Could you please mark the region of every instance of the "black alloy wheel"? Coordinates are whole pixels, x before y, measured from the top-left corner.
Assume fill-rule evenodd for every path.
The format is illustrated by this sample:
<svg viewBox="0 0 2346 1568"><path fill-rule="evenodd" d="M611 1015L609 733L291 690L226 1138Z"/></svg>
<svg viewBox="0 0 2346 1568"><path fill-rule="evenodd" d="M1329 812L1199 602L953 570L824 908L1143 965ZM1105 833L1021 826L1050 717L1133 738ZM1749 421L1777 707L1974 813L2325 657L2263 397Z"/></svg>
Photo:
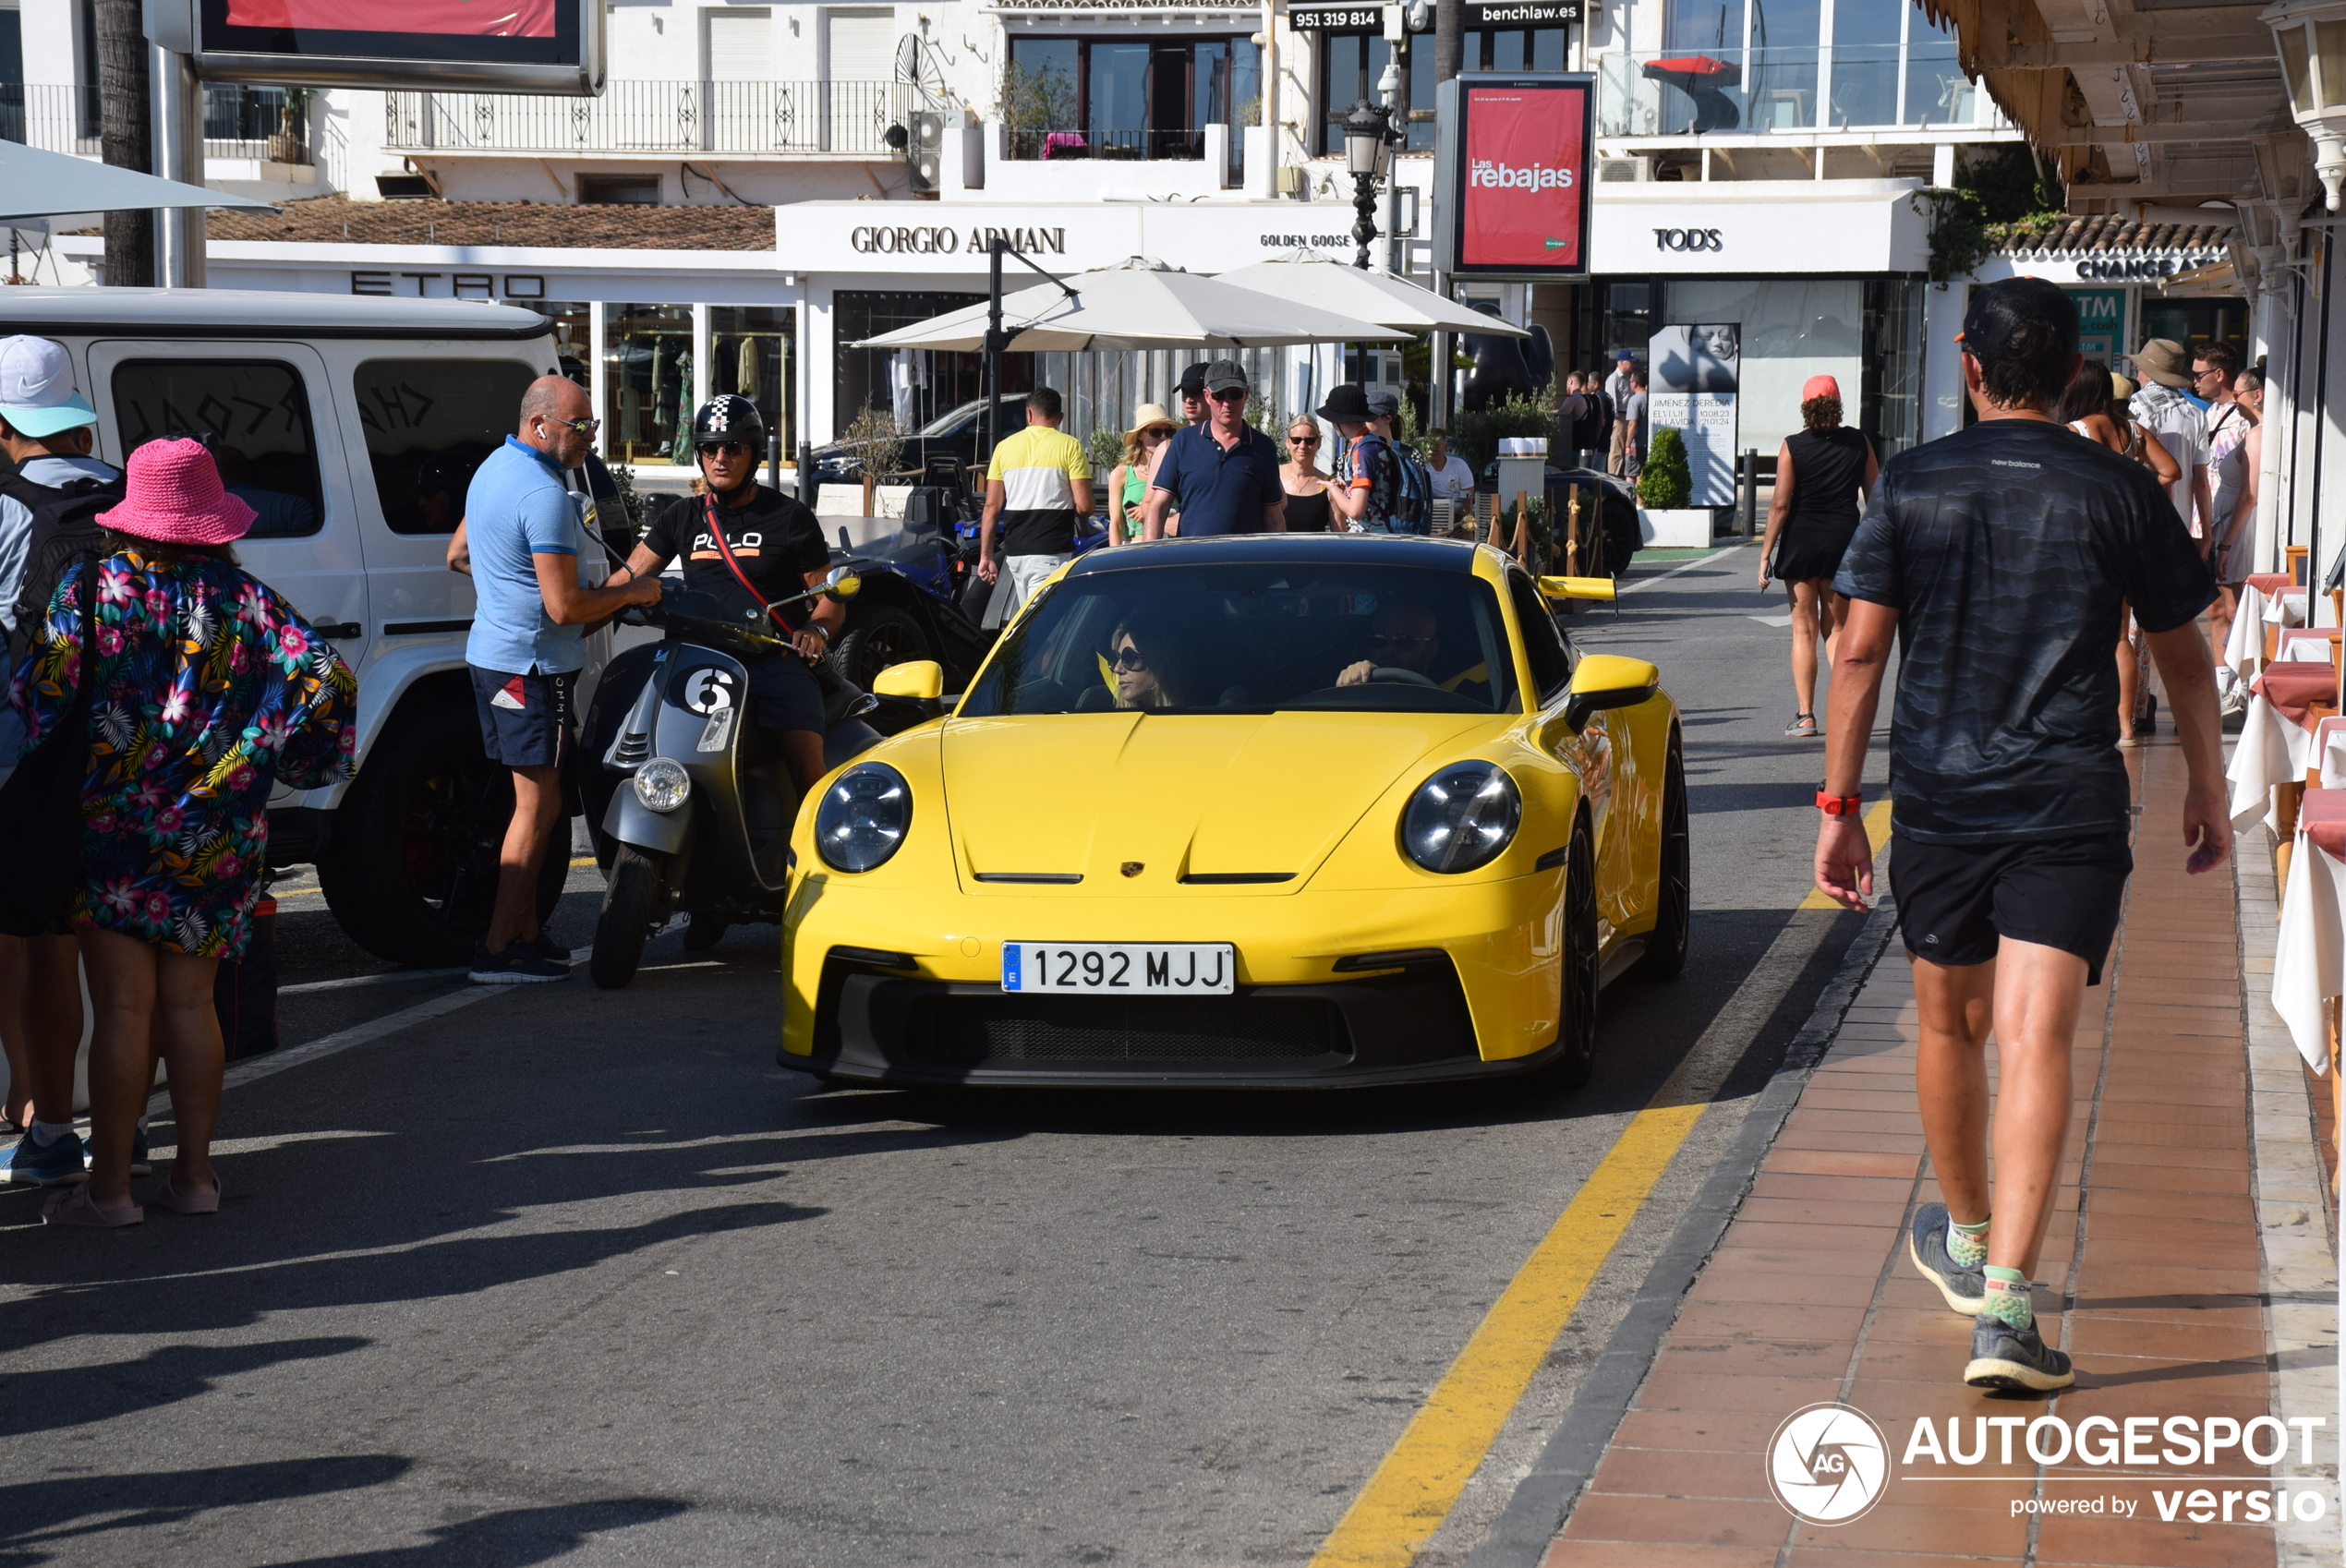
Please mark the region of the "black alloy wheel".
<svg viewBox="0 0 2346 1568"><path fill-rule="evenodd" d="M631 982L639 966L646 942L665 919L665 858L623 843L616 847L591 951L589 970L594 984L602 989L622 989Z"/></svg>
<svg viewBox="0 0 2346 1568"><path fill-rule="evenodd" d="M848 622L830 656L833 669L847 681L868 692L875 678L884 669L895 664L935 657L920 622L908 611L892 606L877 605L851 611Z"/></svg>
<svg viewBox="0 0 2346 1568"><path fill-rule="evenodd" d="M1656 924L1647 937L1645 952L1629 972L1638 979L1657 982L1674 981L1682 972L1687 954L1690 928L1690 844L1687 789L1680 737L1674 730L1669 747L1662 813Z"/></svg>
<svg viewBox="0 0 2346 1568"><path fill-rule="evenodd" d="M1564 943L1558 1056L1538 1074L1541 1088L1577 1092L1590 1081L1595 1064L1601 968L1593 844L1585 815L1576 825L1570 843L1564 912Z"/></svg>
<svg viewBox="0 0 2346 1568"><path fill-rule="evenodd" d="M485 758L477 715L469 705L436 703L396 716L336 812L332 842L318 869L328 906L351 939L381 958L422 968L468 963L485 937L496 897L502 844L514 807L511 772ZM566 821L558 827L541 865L537 903L540 922L551 916L569 872L570 840Z"/></svg>

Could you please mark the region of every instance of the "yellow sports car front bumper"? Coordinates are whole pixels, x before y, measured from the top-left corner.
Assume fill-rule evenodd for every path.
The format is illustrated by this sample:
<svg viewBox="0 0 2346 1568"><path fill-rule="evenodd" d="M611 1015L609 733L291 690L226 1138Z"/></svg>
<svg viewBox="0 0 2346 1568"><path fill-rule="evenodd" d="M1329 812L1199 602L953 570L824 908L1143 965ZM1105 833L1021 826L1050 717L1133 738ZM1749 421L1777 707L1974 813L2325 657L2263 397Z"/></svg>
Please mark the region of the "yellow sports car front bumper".
<svg viewBox="0 0 2346 1568"><path fill-rule="evenodd" d="M1182 895L1119 898L1076 887L913 894L816 870L795 887L785 929L782 1065L840 1079L874 1082L1312 1087L1491 1076L1536 1069L1554 1055L1559 1036L1564 866L1557 862L1527 875L1435 887L1338 892L1185 889ZM1000 987L1004 942L1229 942L1238 962L1234 995L1116 998L1006 993Z"/></svg>

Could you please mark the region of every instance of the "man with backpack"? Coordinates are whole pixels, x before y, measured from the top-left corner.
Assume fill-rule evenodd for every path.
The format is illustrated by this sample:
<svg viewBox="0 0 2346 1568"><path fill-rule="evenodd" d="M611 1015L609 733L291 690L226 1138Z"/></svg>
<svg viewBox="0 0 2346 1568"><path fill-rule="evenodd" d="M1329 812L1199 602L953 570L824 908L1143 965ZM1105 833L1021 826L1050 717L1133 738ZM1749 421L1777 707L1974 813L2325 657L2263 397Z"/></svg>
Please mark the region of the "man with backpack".
<svg viewBox="0 0 2346 1568"><path fill-rule="evenodd" d="M96 515L125 498L120 471L90 456L96 414L76 389L71 361L61 344L20 334L0 341L0 444L17 471L0 488L0 611L11 670L27 651L66 567L103 552ZM53 1186L84 1179L85 1148L72 1128L72 1086L82 1021L75 937L63 930L0 935L0 1044L5 1044L9 1080L6 1113L28 1129L0 1167L0 1181ZM12 706L0 701L0 778L14 768L25 731ZM143 1128L133 1152L134 1173L144 1161Z"/></svg>

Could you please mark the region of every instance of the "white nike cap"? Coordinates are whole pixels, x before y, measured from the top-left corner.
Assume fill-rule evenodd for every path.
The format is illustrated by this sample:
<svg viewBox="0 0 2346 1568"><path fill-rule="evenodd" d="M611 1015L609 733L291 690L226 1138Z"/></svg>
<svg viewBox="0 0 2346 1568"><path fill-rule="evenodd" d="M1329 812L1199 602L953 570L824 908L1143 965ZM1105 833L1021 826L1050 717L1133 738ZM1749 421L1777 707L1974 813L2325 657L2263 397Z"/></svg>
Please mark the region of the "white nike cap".
<svg viewBox="0 0 2346 1568"><path fill-rule="evenodd" d="M76 389L71 361L65 349L54 341L32 335L15 335L0 341L0 416L21 436L42 438L98 422L95 411Z"/></svg>

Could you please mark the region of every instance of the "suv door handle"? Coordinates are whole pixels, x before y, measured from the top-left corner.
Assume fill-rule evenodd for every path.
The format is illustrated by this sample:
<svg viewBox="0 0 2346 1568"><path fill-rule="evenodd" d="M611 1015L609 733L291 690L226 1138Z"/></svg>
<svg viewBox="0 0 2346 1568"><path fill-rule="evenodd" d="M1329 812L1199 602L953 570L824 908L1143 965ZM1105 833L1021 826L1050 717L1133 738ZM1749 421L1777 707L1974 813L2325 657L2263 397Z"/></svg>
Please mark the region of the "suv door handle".
<svg viewBox="0 0 2346 1568"><path fill-rule="evenodd" d="M318 623L311 628L320 637L334 640L345 640L361 638L364 634L364 628L358 621Z"/></svg>

